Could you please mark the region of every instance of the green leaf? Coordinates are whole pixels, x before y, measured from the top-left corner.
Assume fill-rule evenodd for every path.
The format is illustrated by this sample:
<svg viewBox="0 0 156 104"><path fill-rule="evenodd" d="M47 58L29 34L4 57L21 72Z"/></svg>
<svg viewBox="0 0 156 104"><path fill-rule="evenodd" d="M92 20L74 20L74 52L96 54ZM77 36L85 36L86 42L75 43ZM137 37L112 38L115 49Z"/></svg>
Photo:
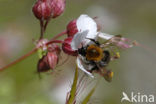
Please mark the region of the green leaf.
<svg viewBox="0 0 156 104"><path fill-rule="evenodd" d="M81 104L87 104L89 101L94 92L96 88L97 84L96 84L88 94L84 99Z"/></svg>
<svg viewBox="0 0 156 104"><path fill-rule="evenodd" d="M70 92L70 96L67 102L67 104L73 104L73 103L75 99L77 87L78 75L78 67L76 65L76 68L73 82L72 87Z"/></svg>

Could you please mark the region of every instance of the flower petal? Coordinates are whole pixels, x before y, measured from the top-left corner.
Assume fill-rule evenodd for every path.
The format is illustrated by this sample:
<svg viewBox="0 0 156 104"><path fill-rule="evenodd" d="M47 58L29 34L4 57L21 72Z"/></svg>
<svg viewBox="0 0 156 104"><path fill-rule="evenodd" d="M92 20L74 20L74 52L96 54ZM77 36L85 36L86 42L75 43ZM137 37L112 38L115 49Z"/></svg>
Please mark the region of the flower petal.
<svg viewBox="0 0 156 104"><path fill-rule="evenodd" d="M96 39L97 37L97 25L95 21L90 17L87 15L82 15L77 19L76 26L77 24L78 33L75 34L73 39L71 43L71 48L74 50L76 50L81 47L80 46L83 42L83 45L86 45L90 43L91 41L88 39Z"/></svg>
<svg viewBox="0 0 156 104"><path fill-rule="evenodd" d="M85 32L79 32L76 34L74 36L72 40L71 45L72 50L79 50L77 49L81 47L80 46L84 39L86 38L88 31L83 31Z"/></svg>
<svg viewBox="0 0 156 104"><path fill-rule="evenodd" d="M99 32L98 35L98 37L103 39L108 40L112 38L113 36L114 38L114 35L106 34L108 33L103 33Z"/></svg>
<svg viewBox="0 0 156 104"><path fill-rule="evenodd" d="M76 61L77 61L78 68L85 72L87 74L91 77L93 78L95 77L91 74L93 73L88 72L83 66L80 59L79 58L78 56Z"/></svg>
<svg viewBox="0 0 156 104"><path fill-rule="evenodd" d="M78 31L81 32L88 30L88 33L86 37L87 38L95 39L97 36L97 25L95 21L90 17L87 15L84 14L80 16L77 20L77 23L76 21Z"/></svg>

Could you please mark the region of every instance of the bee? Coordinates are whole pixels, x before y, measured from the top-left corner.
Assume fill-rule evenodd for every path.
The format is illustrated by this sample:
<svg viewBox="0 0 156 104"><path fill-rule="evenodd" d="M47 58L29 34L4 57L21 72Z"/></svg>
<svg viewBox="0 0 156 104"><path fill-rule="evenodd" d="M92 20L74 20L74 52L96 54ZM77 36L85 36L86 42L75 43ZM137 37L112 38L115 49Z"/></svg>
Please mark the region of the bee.
<svg viewBox="0 0 156 104"><path fill-rule="evenodd" d="M111 56L109 51L107 50L105 50L101 48L101 44L97 41L93 39L89 39L94 43L86 46L84 46L78 49L78 53L85 58L85 64L89 66L89 67L88 71L91 72L95 70L97 71L101 68L103 68L107 66L109 64Z"/></svg>

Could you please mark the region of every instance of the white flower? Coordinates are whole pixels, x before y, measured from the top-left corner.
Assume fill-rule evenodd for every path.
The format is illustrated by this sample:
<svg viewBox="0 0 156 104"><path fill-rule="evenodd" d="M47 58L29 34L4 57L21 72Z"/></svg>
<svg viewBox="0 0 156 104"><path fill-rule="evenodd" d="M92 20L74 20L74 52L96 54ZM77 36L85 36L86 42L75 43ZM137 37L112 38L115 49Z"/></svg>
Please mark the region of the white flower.
<svg viewBox="0 0 156 104"><path fill-rule="evenodd" d="M82 48L80 47L85 46L91 43L91 40L89 39L95 39L95 41L98 37L103 39L108 40L112 38L113 36L114 35L110 35L105 33L97 32L97 25L95 21L90 17L87 15L84 14L82 15L77 19L76 24L78 31L74 36L72 40L71 45L72 50L78 50L78 48ZM77 60L77 64L79 68L80 69L93 78L94 76L93 77L92 73L88 72L85 68L83 63L83 59L82 61L78 55Z"/></svg>
<svg viewBox="0 0 156 104"><path fill-rule="evenodd" d="M72 50L77 50L83 46L83 47L90 44L91 43L93 42L90 39L98 40L96 39L101 38L105 40L110 40L109 43L111 43L120 48L129 48L133 46L129 44L132 43L129 40L129 39L118 36L110 35L106 33L98 32L97 30L97 26L96 22L92 18L87 15L84 14L82 15L77 19L76 24L78 32L75 34L72 40L71 45ZM81 55L78 55L76 62L77 61L78 68L85 72L88 75L92 77L95 77L88 71L90 66L84 67L86 66L84 61L86 60L82 58Z"/></svg>
<svg viewBox="0 0 156 104"><path fill-rule="evenodd" d="M87 15L81 15L77 20L76 24L77 26L78 32L75 34L71 43L71 47L73 50L77 50L81 44L82 42L84 45L89 43L90 41L89 39L94 39L97 37L97 25L95 21L90 17ZM85 38L90 38L88 39Z"/></svg>
<svg viewBox="0 0 156 104"><path fill-rule="evenodd" d="M74 36L72 41L71 44L71 48L74 50L79 50L77 49L81 47L82 44L84 46L90 43L91 41L88 39L95 39L95 41L98 37L106 40L110 39L114 36L112 35L110 35L105 33L97 32L97 25L95 21L93 20L95 19L93 19L87 15L84 14L80 16L77 20L76 24L78 31Z"/></svg>

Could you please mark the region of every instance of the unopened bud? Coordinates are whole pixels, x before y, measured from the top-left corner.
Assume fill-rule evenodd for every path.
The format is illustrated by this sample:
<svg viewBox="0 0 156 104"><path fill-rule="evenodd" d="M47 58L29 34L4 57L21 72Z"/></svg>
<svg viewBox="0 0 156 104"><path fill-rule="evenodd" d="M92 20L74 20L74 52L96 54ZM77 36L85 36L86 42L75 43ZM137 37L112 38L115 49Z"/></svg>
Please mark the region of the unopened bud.
<svg viewBox="0 0 156 104"><path fill-rule="evenodd" d="M50 69L54 69L58 63L59 59L59 55L61 50L60 50L59 46L55 45L57 44L52 44L52 45L48 47L48 51L46 55L41 58L38 63L38 67L37 71L40 72L46 72L50 70Z"/></svg>
<svg viewBox="0 0 156 104"><path fill-rule="evenodd" d="M68 37L73 36L78 32L77 25L76 24L76 20L72 20L72 22L71 20L67 26L67 31Z"/></svg>
<svg viewBox="0 0 156 104"><path fill-rule="evenodd" d="M43 20L41 19L46 20L47 20L51 18L55 18L63 13L65 8L65 0L37 0L32 9L33 12L37 19L38 18L39 20Z"/></svg>
<svg viewBox="0 0 156 104"><path fill-rule="evenodd" d="M33 12L37 19L38 18L40 21L41 19L46 20L50 18L51 18L52 8L51 8L49 0L37 0L32 9Z"/></svg>
<svg viewBox="0 0 156 104"><path fill-rule="evenodd" d="M58 56L60 54L61 50L59 46L53 43L54 44L49 45L48 50L50 52L56 53Z"/></svg>
<svg viewBox="0 0 156 104"><path fill-rule="evenodd" d="M48 52L47 55L49 65L51 69L54 69L55 68L57 64L59 59L57 54L52 52Z"/></svg>
<svg viewBox="0 0 156 104"><path fill-rule="evenodd" d="M55 44L51 44L48 48L48 52L47 55L50 68L53 69L55 68L59 61L59 57L61 50L59 46Z"/></svg>
<svg viewBox="0 0 156 104"><path fill-rule="evenodd" d="M72 50L71 46L71 42L73 38L71 37L69 37L65 39L62 45L62 48L65 53L69 55L76 56L78 55L78 52L76 50Z"/></svg>
<svg viewBox="0 0 156 104"><path fill-rule="evenodd" d="M40 72L38 73L43 72L48 72L46 71L50 70L50 66L48 62L48 57L46 56L48 55L44 56L38 61L37 70L37 72Z"/></svg>
<svg viewBox="0 0 156 104"><path fill-rule="evenodd" d="M66 1L64 0L50 0L50 4L52 9L52 18L55 18L59 16L64 12L66 2L65 4Z"/></svg>

